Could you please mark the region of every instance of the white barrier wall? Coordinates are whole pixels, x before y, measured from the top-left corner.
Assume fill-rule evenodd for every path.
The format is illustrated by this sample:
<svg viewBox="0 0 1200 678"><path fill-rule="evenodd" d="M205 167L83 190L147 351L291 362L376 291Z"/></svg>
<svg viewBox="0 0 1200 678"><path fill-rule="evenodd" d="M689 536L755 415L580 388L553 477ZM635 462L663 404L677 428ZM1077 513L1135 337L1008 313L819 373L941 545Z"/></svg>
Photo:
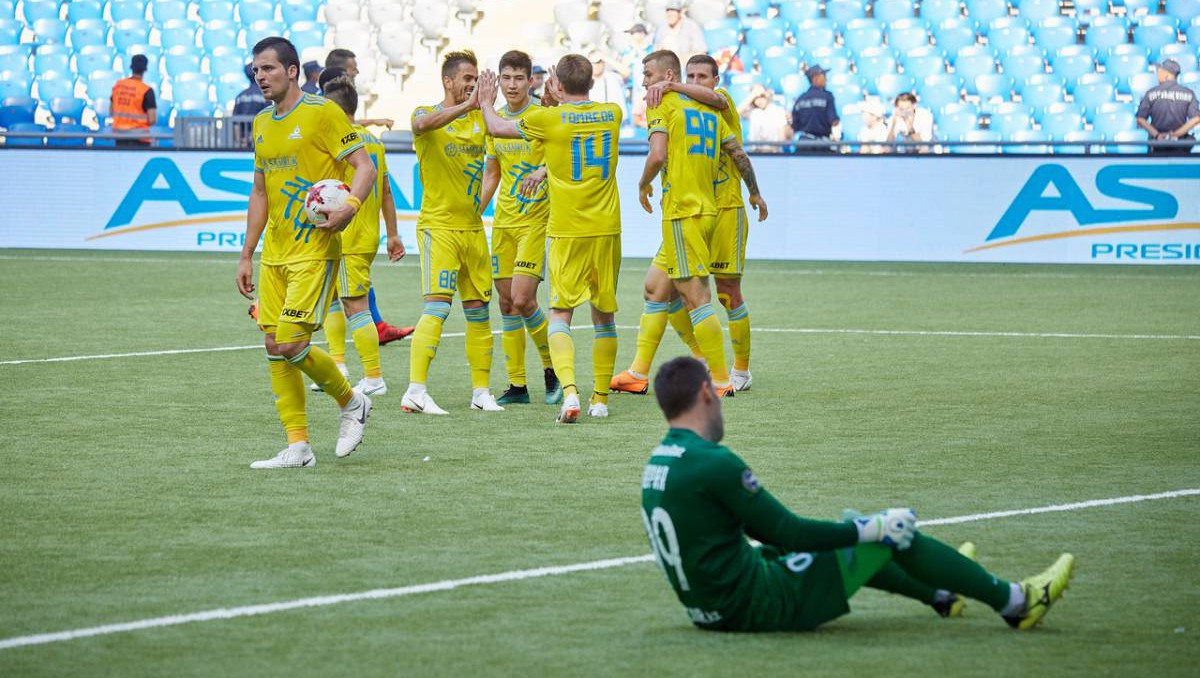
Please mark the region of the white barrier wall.
<svg viewBox="0 0 1200 678"><path fill-rule="evenodd" d="M771 217L751 226L748 257L770 259L1084 263L1200 263L1200 158L1121 157L816 157L756 156L754 161ZM243 236L246 203L253 178L249 154L181 152L94 152L14 149L0 151L3 200L8 212L0 224L0 247L215 251L238 251ZM643 156L622 155L618 167L623 213L623 251L627 256L652 257L660 240L659 216L643 213L636 198ZM388 155L405 243L415 243L414 228L422 193L412 153Z"/></svg>

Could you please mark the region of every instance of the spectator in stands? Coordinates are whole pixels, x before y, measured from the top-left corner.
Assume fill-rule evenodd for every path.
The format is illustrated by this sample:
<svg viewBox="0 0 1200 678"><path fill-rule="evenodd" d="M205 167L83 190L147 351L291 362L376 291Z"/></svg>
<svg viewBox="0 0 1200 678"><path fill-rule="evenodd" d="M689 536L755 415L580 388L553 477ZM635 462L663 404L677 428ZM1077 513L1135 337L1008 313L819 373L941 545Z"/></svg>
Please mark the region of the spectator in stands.
<svg viewBox="0 0 1200 678"><path fill-rule="evenodd" d="M666 25L662 27L658 33L654 46L656 50L671 50L684 62L693 55L707 52L706 40L702 29L696 21L683 15L683 3L678 0L668 0L666 7Z"/></svg>
<svg viewBox="0 0 1200 678"><path fill-rule="evenodd" d="M745 73L745 64L740 57L736 48L726 47L718 50L711 55L718 64L718 69L720 74L731 73Z"/></svg>
<svg viewBox="0 0 1200 678"><path fill-rule="evenodd" d="M775 102L772 93L760 84L756 84L747 99L739 108L739 115L747 121L746 135L747 149L756 152L779 152L782 147L769 145L755 146L751 142L785 142L792 138L792 130L789 124L786 110Z"/></svg>
<svg viewBox="0 0 1200 678"><path fill-rule="evenodd" d="M304 63L302 69L304 73L306 82L301 86L301 90L306 93L313 94L319 94L320 92L318 81L322 69L319 63L315 61L309 61Z"/></svg>
<svg viewBox="0 0 1200 678"><path fill-rule="evenodd" d="M241 92L235 99L232 114L233 118L243 118L235 123L240 147L253 148L251 133L254 116L269 105L255 79L252 64L247 64L243 69L249 81L249 86Z"/></svg>
<svg viewBox="0 0 1200 678"><path fill-rule="evenodd" d="M886 142L929 142L933 140L933 128L934 122L932 113L927 109L918 106L916 96L912 93L907 92L899 94L894 101L894 110L889 124ZM925 153L929 151L929 147L900 147L892 150L902 153Z"/></svg>
<svg viewBox="0 0 1200 678"><path fill-rule="evenodd" d="M833 95L825 89L827 71L819 65L813 65L806 69L805 74L810 83L810 88L798 98L792 110L792 127L799 140L827 140L831 138L833 126L837 125L839 120ZM799 152L832 152L832 147L800 147Z"/></svg>
<svg viewBox="0 0 1200 678"><path fill-rule="evenodd" d="M888 141L889 131L889 126L885 121L886 114L884 105L880 101L872 99L864 102L860 106L860 113L863 119L863 126L857 135L857 141L862 142L858 152L865 154L883 154L889 150L882 143Z"/></svg>
<svg viewBox="0 0 1200 678"><path fill-rule="evenodd" d="M547 73L546 69L540 66L532 66L530 81L530 95L532 102L538 105L542 105L542 96L545 77Z"/></svg>
<svg viewBox="0 0 1200 678"><path fill-rule="evenodd" d="M626 31L630 37L628 45L621 53L618 58L610 63L610 67L618 73L626 82L626 86L632 93L633 110L631 123L636 126L646 128L646 108L642 74L642 61L652 50L653 42L650 35L650 27L644 23L636 23Z"/></svg>
<svg viewBox="0 0 1200 678"><path fill-rule="evenodd" d="M1193 142L1186 145L1167 147L1151 147L1151 153L1185 154L1190 152L1195 140L1190 130L1200 123L1200 109L1195 92L1179 84L1176 79L1180 72L1180 66L1176 61L1168 59L1157 65L1157 73L1159 84L1147 91L1140 103L1137 112L1137 124L1149 133L1150 139L1164 141L1177 140Z"/></svg>
<svg viewBox="0 0 1200 678"><path fill-rule="evenodd" d="M628 116L625 81L613 70L608 67L608 58L600 50L593 50L589 55L593 70L593 82L589 95L591 101L599 103L612 103L618 105L621 109L623 120Z"/></svg>
<svg viewBox="0 0 1200 678"><path fill-rule="evenodd" d="M119 81L113 86L111 94L111 110L114 132L135 132L139 130L147 130L156 124L157 118L155 91L144 82L144 74L149 66L147 56L139 54L132 57L130 61L131 76ZM151 138L128 138L116 140L117 146L145 147L151 144Z"/></svg>

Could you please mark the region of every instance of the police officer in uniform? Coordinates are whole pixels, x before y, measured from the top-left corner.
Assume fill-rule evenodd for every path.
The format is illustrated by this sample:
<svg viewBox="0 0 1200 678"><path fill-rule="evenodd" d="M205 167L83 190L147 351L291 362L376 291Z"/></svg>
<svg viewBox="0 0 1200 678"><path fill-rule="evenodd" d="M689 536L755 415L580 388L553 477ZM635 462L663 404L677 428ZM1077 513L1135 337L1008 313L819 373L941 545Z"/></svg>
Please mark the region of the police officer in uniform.
<svg viewBox="0 0 1200 678"><path fill-rule="evenodd" d="M113 130L119 132L131 132L150 129L157 122L156 109L156 100L154 90L144 82L144 74L148 67L147 56L138 54L132 57L130 61L131 76L116 82L111 93L111 113L113 120ZM117 146L148 147L152 141L148 138L117 139Z"/></svg>
<svg viewBox="0 0 1200 678"><path fill-rule="evenodd" d="M817 64L806 69L805 74L810 82L810 88L797 99L792 110L792 127L798 140L827 140L831 138L832 127L839 122L833 95L825 89L827 71ZM798 152L830 152L833 148L819 147L800 147Z"/></svg>
<svg viewBox="0 0 1200 678"><path fill-rule="evenodd" d="M1195 92L1179 84L1176 79L1180 71L1180 66L1176 61L1168 59L1157 65L1158 85L1148 90L1141 101L1136 114L1138 126L1147 131L1151 140L1176 140L1192 142L1186 145L1150 148L1151 153L1185 154L1190 152L1195 140L1189 131L1200 122L1200 109Z"/></svg>

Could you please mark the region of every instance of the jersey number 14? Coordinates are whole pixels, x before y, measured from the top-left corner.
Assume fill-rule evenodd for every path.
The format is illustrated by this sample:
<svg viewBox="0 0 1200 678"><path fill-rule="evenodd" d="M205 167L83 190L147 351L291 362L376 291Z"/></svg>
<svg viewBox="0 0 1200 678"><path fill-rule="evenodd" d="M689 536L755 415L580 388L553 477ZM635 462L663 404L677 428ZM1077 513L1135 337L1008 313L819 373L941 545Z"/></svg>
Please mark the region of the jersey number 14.
<svg viewBox="0 0 1200 678"><path fill-rule="evenodd" d="M572 180L577 182L583 180L583 173L586 168L593 167L600 169L600 177L603 181L608 179L612 149L612 141L611 132L606 131L598 134L576 135L571 140Z"/></svg>

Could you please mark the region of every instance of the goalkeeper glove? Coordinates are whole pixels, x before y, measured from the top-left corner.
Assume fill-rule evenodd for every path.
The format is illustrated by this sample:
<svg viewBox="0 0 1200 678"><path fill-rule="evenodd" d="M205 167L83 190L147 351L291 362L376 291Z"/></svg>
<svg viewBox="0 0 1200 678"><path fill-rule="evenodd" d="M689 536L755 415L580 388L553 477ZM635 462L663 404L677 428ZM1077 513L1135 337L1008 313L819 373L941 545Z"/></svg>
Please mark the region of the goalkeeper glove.
<svg viewBox="0 0 1200 678"><path fill-rule="evenodd" d="M870 542L882 543L897 550L905 550L911 546L916 530L916 514L912 509L897 508L884 510L874 514L852 518L858 531L859 543Z"/></svg>

